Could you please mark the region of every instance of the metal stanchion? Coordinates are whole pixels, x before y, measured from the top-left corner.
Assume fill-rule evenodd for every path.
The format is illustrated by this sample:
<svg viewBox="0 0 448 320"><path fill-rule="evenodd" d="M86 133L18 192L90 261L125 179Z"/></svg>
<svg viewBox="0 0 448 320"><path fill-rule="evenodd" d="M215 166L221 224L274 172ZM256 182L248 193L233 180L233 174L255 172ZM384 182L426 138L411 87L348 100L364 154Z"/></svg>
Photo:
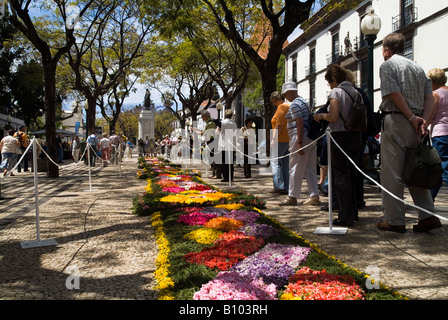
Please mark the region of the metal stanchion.
<svg viewBox="0 0 448 320"><path fill-rule="evenodd" d="M39 206L38 184L37 165L37 143L36 139L32 139L33 155L33 165L34 177L35 199L36 223L36 229L37 239L32 241L20 242L22 249L29 248L48 246L57 245L57 241L53 239L41 240L40 237L40 229Z"/></svg>
<svg viewBox="0 0 448 320"><path fill-rule="evenodd" d="M99 191L96 189L92 189L91 169L91 157L90 159L91 149L89 142L86 142L87 152L87 161L88 165L89 179L89 190L82 190L86 192L93 191Z"/></svg>
<svg viewBox="0 0 448 320"><path fill-rule="evenodd" d="M329 217L329 227L319 227L312 233L319 234L330 234L343 235L347 233L348 228L342 227L338 227L334 228L333 225L332 202L332 177L331 154L331 143L330 130L328 127L326 136L327 142L328 166L328 195Z"/></svg>

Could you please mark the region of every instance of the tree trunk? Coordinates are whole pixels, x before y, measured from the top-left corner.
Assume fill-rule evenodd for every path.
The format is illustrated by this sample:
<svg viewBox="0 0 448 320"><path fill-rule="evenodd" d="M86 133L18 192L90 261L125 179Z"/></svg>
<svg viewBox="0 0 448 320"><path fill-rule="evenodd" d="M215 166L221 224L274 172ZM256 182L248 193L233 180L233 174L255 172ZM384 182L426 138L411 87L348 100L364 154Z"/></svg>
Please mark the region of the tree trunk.
<svg viewBox="0 0 448 320"><path fill-rule="evenodd" d="M95 96L88 96L87 98L87 102L88 108L86 114L87 125L88 135L94 133L95 129L96 109L96 100Z"/></svg>
<svg viewBox="0 0 448 320"><path fill-rule="evenodd" d="M55 79L56 71L56 64L52 61L43 61L44 70L45 92L45 106L46 108L45 113L46 137L47 153L56 164L57 162L57 157L56 130L56 83ZM59 171L58 167L51 161L47 159L47 173L49 178L59 178Z"/></svg>

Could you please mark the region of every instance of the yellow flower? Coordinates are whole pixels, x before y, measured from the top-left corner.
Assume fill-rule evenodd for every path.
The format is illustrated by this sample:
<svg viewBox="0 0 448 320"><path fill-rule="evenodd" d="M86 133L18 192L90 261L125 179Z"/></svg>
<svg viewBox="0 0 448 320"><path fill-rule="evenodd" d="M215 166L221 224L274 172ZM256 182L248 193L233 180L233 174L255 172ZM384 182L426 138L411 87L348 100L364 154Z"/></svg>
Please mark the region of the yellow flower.
<svg viewBox="0 0 448 320"><path fill-rule="evenodd" d="M217 205L213 207L218 208L226 209L231 211L232 210L237 210L242 208L245 206L242 204L225 204L221 205Z"/></svg>
<svg viewBox="0 0 448 320"><path fill-rule="evenodd" d="M201 228L196 230L195 230L185 235L184 237L188 239L197 241L198 243L205 244L213 244L215 241L223 232L213 229L205 228Z"/></svg>
<svg viewBox="0 0 448 320"><path fill-rule="evenodd" d="M160 290L159 300L170 300L174 299L170 293L170 289L175 285L169 274L170 265L168 255L170 251L168 239L166 237L160 212L155 212L151 218L152 222L151 223L154 228L158 246L158 254L156 260L156 268L155 275L156 283L155 289Z"/></svg>
<svg viewBox="0 0 448 320"><path fill-rule="evenodd" d="M211 193L205 193L201 194L194 191L187 191L180 194L166 196L160 199L161 202L179 203L183 203L188 204L197 203L201 204L208 201L218 201L225 198L230 198L234 196L233 194L217 192Z"/></svg>
<svg viewBox="0 0 448 320"><path fill-rule="evenodd" d="M281 295L280 300L304 300L299 296L295 296L291 293L285 293Z"/></svg>
<svg viewBox="0 0 448 320"><path fill-rule="evenodd" d="M152 185L152 183L150 179L148 179L148 182L146 187L145 188L146 193L148 193L148 194L153 192L152 189L151 183Z"/></svg>

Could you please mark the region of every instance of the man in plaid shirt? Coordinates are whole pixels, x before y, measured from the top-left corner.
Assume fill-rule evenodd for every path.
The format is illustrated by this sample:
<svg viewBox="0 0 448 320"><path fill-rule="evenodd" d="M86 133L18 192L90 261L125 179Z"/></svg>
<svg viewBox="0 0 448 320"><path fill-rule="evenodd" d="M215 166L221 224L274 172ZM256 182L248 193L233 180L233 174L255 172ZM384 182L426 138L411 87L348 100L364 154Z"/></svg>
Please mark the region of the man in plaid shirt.
<svg viewBox="0 0 448 320"><path fill-rule="evenodd" d="M414 62L402 56L405 40L403 34L391 33L383 41L383 56L385 61L380 68L381 90L383 100L380 107L385 114L381 134L381 155L382 171L381 180L383 187L402 199L404 195L404 185L402 181L402 174L405 160L406 148L414 148L419 144L422 135L426 134L429 118L434 106L431 81L427 77L423 69ZM378 225L378 229L402 233L406 232L405 223L405 204L395 199L383 191L382 195L384 218ZM429 190L420 188L409 187L409 191L415 204L429 211L434 212L434 204ZM441 226L440 219L419 210L419 223L413 226L414 232L424 232Z"/></svg>

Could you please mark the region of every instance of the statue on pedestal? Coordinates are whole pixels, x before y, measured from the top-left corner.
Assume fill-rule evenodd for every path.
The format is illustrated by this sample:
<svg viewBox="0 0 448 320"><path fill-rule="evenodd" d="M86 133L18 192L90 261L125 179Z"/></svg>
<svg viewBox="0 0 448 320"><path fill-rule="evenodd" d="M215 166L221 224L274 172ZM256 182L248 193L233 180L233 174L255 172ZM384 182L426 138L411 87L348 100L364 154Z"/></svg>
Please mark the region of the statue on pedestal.
<svg viewBox="0 0 448 320"><path fill-rule="evenodd" d="M149 90L147 88L146 91L144 99L144 109L146 110L150 110L151 108L151 95Z"/></svg>
<svg viewBox="0 0 448 320"><path fill-rule="evenodd" d="M146 93L144 99L144 107L141 111L139 118L139 139L145 140L146 138L153 139L154 137L154 125L155 127L154 118L154 109L151 105L150 91L146 88Z"/></svg>

